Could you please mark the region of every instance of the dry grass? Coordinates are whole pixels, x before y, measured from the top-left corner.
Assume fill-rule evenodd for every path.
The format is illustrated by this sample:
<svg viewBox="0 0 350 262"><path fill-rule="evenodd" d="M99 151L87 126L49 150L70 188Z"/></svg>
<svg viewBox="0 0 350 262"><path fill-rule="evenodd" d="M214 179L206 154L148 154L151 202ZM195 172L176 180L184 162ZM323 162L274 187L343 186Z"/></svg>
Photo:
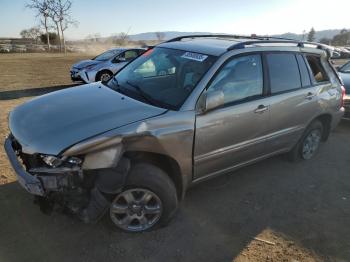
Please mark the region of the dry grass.
<svg viewBox="0 0 350 262"><path fill-rule="evenodd" d="M71 54L67 55L59 54L0 54L0 91L7 91L17 89L24 89L40 87L46 87L58 85L65 85L73 83L70 78L69 72L71 65L80 60L92 58L91 56L78 54ZM1 92L0 94L0 100L1 98Z"/></svg>
<svg viewBox="0 0 350 262"><path fill-rule="evenodd" d="M7 123L7 117L10 111L17 105L22 103L28 99L29 98L23 98L21 99L17 99L13 100L3 101L0 100L0 143L1 147L0 152L0 185L15 181L15 175L12 169L9 164L7 157L2 147L2 144L3 146L6 135L9 133Z"/></svg>

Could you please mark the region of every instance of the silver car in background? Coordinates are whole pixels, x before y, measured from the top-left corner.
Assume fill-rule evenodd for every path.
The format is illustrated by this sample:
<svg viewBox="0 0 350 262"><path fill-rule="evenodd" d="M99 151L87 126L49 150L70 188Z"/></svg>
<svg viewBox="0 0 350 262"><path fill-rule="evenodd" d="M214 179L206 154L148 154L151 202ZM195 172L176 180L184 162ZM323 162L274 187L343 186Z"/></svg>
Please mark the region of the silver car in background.
<svg viewBox="0 0 350 262"><path fill-rule="evenodd" d="M106 82L117 72L128 63L140 55L145 52L145 49L137 48L115 48L107 51L101 54L90 60L84 60L77 63L73 65L70 71L72 81L82 81L86 83L90 83L98 81Z"/></svg>

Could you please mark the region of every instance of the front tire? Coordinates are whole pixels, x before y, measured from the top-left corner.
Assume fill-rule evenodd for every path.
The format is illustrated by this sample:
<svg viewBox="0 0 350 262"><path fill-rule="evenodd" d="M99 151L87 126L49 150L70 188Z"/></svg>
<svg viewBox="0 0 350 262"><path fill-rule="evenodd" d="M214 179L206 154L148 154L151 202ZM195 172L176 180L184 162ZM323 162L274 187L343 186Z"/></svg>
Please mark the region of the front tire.
<svg viewBox="0 0 350 262"><path fill-rule="evenodd" d="M168 223L175 213L178 205L177 193L174 184L165 172L159 168L153 165L145 163L139 163L132 167L124 190L113 199L110 209L110 217L115 226L127 232L140 232L149 230Z"/></svg>
<svg viewBox="0 0 350 262"><path fill-rule="evenodd" d="M105 70L100 72L99 72L96 77L96 81L100 81L104 83L106 83L111 79L113 75L110 71Z"/></svg>
<svg viewBox="0 0 350 262"><path fill-rule="evenodd" d="M311 123L304 133L302 137L292 150L289 153L289 159L292 161L304 160L308 160L314 157L316 154L319 148L323 136L324 128L323 124L320 121L316 120L315 121Z"/></svg>

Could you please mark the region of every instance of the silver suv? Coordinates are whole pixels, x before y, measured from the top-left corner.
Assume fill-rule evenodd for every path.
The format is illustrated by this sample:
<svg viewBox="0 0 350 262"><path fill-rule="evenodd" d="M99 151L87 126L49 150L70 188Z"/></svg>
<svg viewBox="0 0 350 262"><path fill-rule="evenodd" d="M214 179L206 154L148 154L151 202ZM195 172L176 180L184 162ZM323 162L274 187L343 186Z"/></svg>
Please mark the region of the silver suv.
<svg viewBox="0 0 350 262"><path fill-rule="evenodd" d="M344 114L343 101L344 92L339 78L328 60L330 54L317 44L261 37L243 37L223 35L203 35L174 38L149 50L122 69L107 84L95 83L56 92L34 99L14 109L9 116L9 125L11 132L5 143L6 152L18 176L19 183L30 193L36 196L36 201L44 212L50 212L55 207L60 206L79 216L84 222L95 222L107 212L115 226L127 231L144 231L166 223L174 215L180 201L189 187L199 182L256 162L278 154L287 153L292 160L313 158L321 142L326 141L331 131L338 123Z"/></svg>

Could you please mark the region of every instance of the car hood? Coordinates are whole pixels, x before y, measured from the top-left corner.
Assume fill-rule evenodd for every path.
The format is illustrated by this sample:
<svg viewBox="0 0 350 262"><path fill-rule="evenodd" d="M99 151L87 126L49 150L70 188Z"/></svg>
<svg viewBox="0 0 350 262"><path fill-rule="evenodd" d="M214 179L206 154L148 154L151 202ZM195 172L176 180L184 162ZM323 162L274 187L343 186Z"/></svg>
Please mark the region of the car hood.
<svg viewBox="0 0 350 262"><path fill-rule="evenodd" d="M346 92L349 96L350 94L350 73L343 73L339 72L339 75L343 81L346 89Z"/></svg>
<svg viewBox="0 0 350 262"><path fill-rule="evenodd" d="M91 65L95 65L103 62L104 61L90 60L83 60L73 65L72 68L81 69Z"/></svg>
<svg viewBox="0 0 350 262"><path fill-rule="evenodd" d="M167 110L146 104L123 95L99 83L91 84L70 88L45 95L37 98L17 107L10 113L9 120L9 126L13 135L22 146L23 151L29 153L41 153L57 155L66 149L75 144L86 139L113 129L162 114Z"/></svg>

